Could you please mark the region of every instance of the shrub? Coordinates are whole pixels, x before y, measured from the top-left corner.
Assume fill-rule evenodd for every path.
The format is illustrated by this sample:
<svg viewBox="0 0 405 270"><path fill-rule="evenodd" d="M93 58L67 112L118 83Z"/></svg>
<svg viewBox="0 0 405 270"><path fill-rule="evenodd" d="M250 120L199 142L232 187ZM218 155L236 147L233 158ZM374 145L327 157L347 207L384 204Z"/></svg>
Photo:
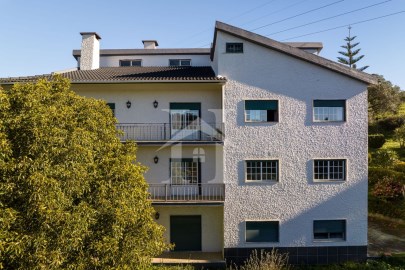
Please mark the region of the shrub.
<svg viewBox="0 0 405 270"><path fill-rule="evenodd" d="M368 136L369 147L376 149L380 148L384 145L385 141L385 136L382 134L372 134Z"/></svg>
<svg viewBox="0 0 405 270"><path fill-rule="evenodd" d="M239 268L240 270L282 270L282 269L286 270L290 269L288 262L288 254L282 254L277 252L274 248L271 252L266 252L263 250L260 251L260 254L258 254L257 250L254 250L250 257L245 261L244 265ZM235 266L230 268L231 269L237 270L238 267Z"/></svg>
<svg viewBox="0 0 405 270"><path fill-rule="evenodd" d="M399 161L395 163L393 167L393 171L394 170L397 172L405 173L405 162Z"/></svg>
<svg viewBox="0 0 405 270"><path fill-rule="evenodd" d="M404 196L405 190L405 186L399 180L395 180L394 178L386 176L385 175L382 179L375 184L371 191L372 195L380 199L385 200L393 200L402 199Z"/></svg>
<svg viewBox="0 0 405 270"><path fill-rule="evenodd" d="M393 131L397 128L398 128L404 124L405 124L405 117L400 115L396 116L391 116L386 118L380 119L377 123L380 129L388 131Z"/></svg>
<svg viewBox="0 0 405 270"><path fill-rule="evenodd" d="M385 176L390 177L394 179L397 179L403 183L405 183L405 174L401 172L396 171L389 169L377 167L370 167L369 170L369 177L368 175L369 181L369 186L372 187L381 179L383 179Z"/></svg>
<svg viewBox="0 0 405 270"><path fill-rule="evenodd" d="M394 134L394 136L395 140L399 142L400 146L400 148L404 148L405 146L405 125L403 125L400 127L395 129Z"/></svg>
<svg viewBox="0 0 405 270"><path fill-rule="evenodd" d="M381 166L379 167L387 168L391 167L398 158L396 152L390 150L384 149L379 149L381 150L377 150L372 156L372 164L376 166Z"/></svg>

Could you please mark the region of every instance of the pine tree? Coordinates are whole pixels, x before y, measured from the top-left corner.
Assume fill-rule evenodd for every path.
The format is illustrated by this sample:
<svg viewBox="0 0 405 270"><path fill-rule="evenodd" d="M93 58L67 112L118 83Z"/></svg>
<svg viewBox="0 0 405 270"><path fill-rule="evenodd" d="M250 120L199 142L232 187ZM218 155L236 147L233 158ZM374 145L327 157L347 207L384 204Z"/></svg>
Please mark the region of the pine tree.
<svg viewBox="0 0 405 270"><path fill-rule="evenodd" d="M343 48L347 51L339 51L339 54L343 55L345 57L337 57L338 61L339 62L343 64L347 65L352 68L362 71L363 71L369 67L370 66L366 66L359 68L357 68L357 64L356 63L361 60L364 56L365 55L361 55L357 56L359 53L361 49L360 48L356 49L353 49L360 44L359 43L359 42L353 44L351 43L355 40L356 36L351 37L351 27L349 27L349 36L344 39L346 41L346 45L341 46L341 48Z"/></svg>

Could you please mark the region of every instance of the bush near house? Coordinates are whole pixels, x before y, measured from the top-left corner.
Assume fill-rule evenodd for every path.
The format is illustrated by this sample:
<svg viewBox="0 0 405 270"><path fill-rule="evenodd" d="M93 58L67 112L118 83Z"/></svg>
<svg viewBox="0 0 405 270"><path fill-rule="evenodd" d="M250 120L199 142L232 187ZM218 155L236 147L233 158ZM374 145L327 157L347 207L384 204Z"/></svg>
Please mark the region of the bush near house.
<svg viewBox="0 0 405 270"><path fill-rule="evenodd" d="M41 80L34 84L16 84L12 89L4 90L0 89L0 269L143 269L150 265L152 258L168 248L163 239L163 227L154 222L153 217L154 211L148 199L147 185L143 177L145 168L136 162L136 147L134 143L121 144L115 127L116 121L111 111L103 101L81 97L71 91L69 81L56 76L52 81Z"/></svg>
<svg viewBox="0 0 405 270"><path fill-rule="evenodd" d="M384 145L385 141L385 136L382 134L372 134L368 136L369 147L376 149L380 148Z"/></svg>

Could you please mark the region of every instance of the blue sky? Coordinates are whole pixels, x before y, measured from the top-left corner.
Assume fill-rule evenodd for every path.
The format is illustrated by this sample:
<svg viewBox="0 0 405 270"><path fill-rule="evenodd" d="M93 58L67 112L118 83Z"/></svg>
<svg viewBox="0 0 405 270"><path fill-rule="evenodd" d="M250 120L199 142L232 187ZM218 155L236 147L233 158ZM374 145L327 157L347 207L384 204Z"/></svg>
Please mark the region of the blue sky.
<svg viewBox="0 0 405 270"><path fill-rule="evenodd" d="M200 47L208 47L212 39L214 24L216 19L280 41L321 41L324 45L321 56L335 61L344 39L348 33L347 27L305 36L307 34L341 26L352 24L352 34L357 36L361 52L365 56L358 66L369 65L367 72L381 74L387 79L405 90L405 12L395 15L358 24L353 23L405 11L405 0L302 0L206 0L202 1L190 0L155 0L151 1L123 0L108 1L102 0L71 0L67 1L33 0L0 0L1 19L0 34L0 77L35 75L71 68L76 66L72 53L72 49L79 49L81 40L79 32L96 31L102 37L101 49L124 48L142 48L141 39L157 39L161 48ZM312 24L276 34L273 33L308 24ZM339 16L341 14L362 8L366 9ZM375 7L364 8L375 4ZM311 23L323 19L322 22ZM333 16L338 17L326 19Z"/></svg>

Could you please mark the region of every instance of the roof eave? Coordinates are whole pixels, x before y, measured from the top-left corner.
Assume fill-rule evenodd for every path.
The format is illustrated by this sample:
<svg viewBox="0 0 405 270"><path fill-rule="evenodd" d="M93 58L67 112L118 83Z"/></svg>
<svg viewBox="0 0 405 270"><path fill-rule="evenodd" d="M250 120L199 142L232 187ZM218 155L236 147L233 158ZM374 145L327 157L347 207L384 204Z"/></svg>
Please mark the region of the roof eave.
<svg viewBox="0 0 405 270"><path fill-rule="evenodd" d="M262 46L272 49L299 59L342 74L356 80L369 84L376 84L378 79L367 73L356 70L322 57L291 46L251 32L217 21L216 20L213 45L211 52L211 61L214 59L217 31L221 31L223 32Z"/></svg>

